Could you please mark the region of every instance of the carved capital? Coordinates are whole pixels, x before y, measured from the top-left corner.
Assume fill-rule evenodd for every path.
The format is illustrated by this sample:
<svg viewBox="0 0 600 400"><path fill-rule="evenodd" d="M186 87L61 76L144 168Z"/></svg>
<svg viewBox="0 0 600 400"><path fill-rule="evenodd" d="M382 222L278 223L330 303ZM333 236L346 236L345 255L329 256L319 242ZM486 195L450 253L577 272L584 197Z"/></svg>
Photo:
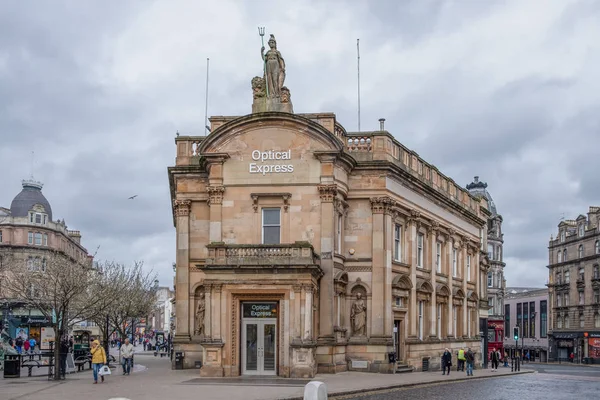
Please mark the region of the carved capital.
<svg viewBox="0 0 600 400"><path fill-rule="evenodd" d="M223 284L213 284L213 288L214 288L216 293L221 293Z"/></svg>
<svg viewBox="0 0 600 400"><path fill-rule="evenodd" d="M337 194L337 185L333 184L328 184L326 185L318 185L318 188L320 196L322 202L333 202Z"/></svg>
<svg viewBox="0 0 600 400"><path fill-rule="evenodd" d="M175 200L173 203L174 212L176 217L189 216L190 211L191 207L191 200Z"/></svg>
<svg viewBox="0 0 600 400"><path fill-rule="evenodd" d="M208 204L211 205L221 205L223 201L223 195L225 190L225 186L210 186L206 188L209 195Z"/></svg>
<svg viewBox="0 0 600 400"><path fill-rule="evenodd" d="M393 209L395 202L391 198L387 197L374 197L370 199L372 211L375 214L379 214L384 213L390 215L393 213Z"/></svg>
<svg viewBox="0 0 600 400"><path fill-rule="evenodd" d="M456 231L454 229L450 228L448 229L448 233L451 239L456 233Z"/></svg>
<svg viewBox="0 0 600 400"><path fill-rule="evenodd" d="M299 293L302 289L302 285L300 284L296 284L292 285L293 290L297 293Z"/></svg>
<svg viewBox="0 0 600 400"><path fill-rule="evenodd" d="M437 233L439 229L439 222L438 222L434 220L430 222L432 223L427 228L427 232L428 236L432 235L436 235L437 237Z"/></svg>
<svg viewBox="0 0 600 400"><path fill-rule="evenodd" d="M407 221L409 225L413 225L413 224L418 226L420 224L420 220L421 214L420 212L414 209L413 208L410 212L410 214L407 218Z"/></svg>
<svg viewBox="0 0 600 400"><path fill-rule="evenodd" d="M302 287L306 293L312 293L314 290L314 288L312 284L303 284Z"/></svg>

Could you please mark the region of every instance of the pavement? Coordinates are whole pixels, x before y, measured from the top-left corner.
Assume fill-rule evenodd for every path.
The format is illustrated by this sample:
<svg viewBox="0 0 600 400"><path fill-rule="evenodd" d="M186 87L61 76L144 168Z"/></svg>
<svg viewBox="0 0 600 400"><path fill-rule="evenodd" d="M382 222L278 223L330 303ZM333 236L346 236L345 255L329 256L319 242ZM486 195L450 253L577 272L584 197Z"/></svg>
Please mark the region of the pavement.
<svg viewBox="0 0 600 400"><path fill-rule="evenodd" d="M151 352L136 354L136 368L130 376L122 376L119 369L113 370L113 375L107 377L105 382L94 386L91 371L70 374L65 381L55 382L39 377L8 379L0 379L0 391L3 400L68 400L72 399L103 400L122 398L133 400L175 398L183 400L203 398L218 400L255 400L302 399L304 387L308 380L283 379L271 377L267 378L224 378L218 379L200 378L198 370L171 370L169 358L154 357ZM501 369L496 372L489 370L474 370L475 377L467 377L465 373L453 371L450 375L443 376L440 372L418 372L399 374L374 374L355 372L347 372L334 375L318 375L315 379L326 383L329 395L336 394L352 395L375 390L390 390L418 385L472 381L484 378L492 378L518 375L507 369ZM532 370L522 370L520 374L532 373Z"/></svg>

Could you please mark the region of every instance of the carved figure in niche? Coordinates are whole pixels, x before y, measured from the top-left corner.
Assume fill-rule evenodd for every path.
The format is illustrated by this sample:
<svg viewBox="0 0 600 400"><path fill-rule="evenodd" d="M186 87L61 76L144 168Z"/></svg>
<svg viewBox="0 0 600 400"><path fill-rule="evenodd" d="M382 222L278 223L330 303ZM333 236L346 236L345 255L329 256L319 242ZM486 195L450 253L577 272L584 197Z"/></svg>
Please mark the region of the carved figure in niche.
<svg viewBox="0 0 600 400"><path fill-rule="evenodd" d="M265 53L265 46L261 47L261 56L265 64L265 79L267 90L268 98L279 98L281 95L281 91L285 78L285 63L283 58L278 50L275 38L272 33L268 42L270 49Z"/></svg>
<svg viewBox="0 0 600 400"><path fill-rule="evenodd" d="M198 335L203 335L204 333L204 326L205 306L204 293L202 293L198 302L198 305L196 311L196 327L195 334Z"/></svg>
<svg viewBox="0 0 600 400"><path fill-rule="evenodd" d="M284 85L281 89L281 97L280 99L281 103L289 103L291 95L289 89L285 86Z"/></svg>
<svg viewBox="0 0 600 400"><path fill-rule="evenodd" d="M366 306L361 293L357 293L356 297L357 297L353 304L352 303L351 311L352 331L353 335L360 336L366 336Z"/></svg>
<svg viewBox="0 0 600 400"><path fill-rule="evenodd" d="M253 96L254 99L260 98L264 98L266 96L265 85L265 79L257 76L252 79L251 84L252 84Z"/></svg>

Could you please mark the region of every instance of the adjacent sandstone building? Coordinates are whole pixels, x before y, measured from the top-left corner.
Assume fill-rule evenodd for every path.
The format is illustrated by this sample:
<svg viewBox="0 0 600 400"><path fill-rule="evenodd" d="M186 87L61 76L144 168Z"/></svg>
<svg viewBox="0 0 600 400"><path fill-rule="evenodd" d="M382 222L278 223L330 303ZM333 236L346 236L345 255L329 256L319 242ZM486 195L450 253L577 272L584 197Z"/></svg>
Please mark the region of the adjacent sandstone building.
<svg viewBox="0 0 600 400"><path fill-rule="evenodd" d="M488 312L486 284L487 274L486 237L489 212L486 198L478 199L396 140L382 125L378 131L348 133L332 113L291 114L290 95L276 66L285 65L279 51L268 56L280 62L264 68L270 80L268 94L262 76L253 79L255 113L238 117L211 117L208 137L177 136L176 141L176 161L169 174L177 241L175 290L176 310L175 352L183 352L186 369L201 361L201 376L276 375L288 377L312 377L318 372L334 373L349 370L390 373L396 364L389 362L389 353L396 352L400 364L420 369L438 367L443 349L471 346L481 356L479 320L485 321ZM278 81L279 90L271 88Z"/></svg>
<svg viewBox="0 0 600 400"><path fill-rule="evenodd" d="M554 240L551 236L549 244L549 298L550 310L549 335L550 359L568 360L572 353L576 361L584 362L589 359L594 362L600 362L600 207L590 207L587 215L579 215L576 220L564 220L558 224L558 234Z"/></svg>

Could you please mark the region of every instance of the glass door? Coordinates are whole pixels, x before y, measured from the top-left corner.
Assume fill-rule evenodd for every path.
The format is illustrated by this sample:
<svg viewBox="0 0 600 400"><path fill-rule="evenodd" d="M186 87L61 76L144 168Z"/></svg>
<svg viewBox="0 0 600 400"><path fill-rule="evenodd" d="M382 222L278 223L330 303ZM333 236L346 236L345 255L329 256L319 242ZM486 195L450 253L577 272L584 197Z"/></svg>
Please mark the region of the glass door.
<svg viewBox="0 0 600 400"><path fill-rule="evenodd" d="M242 374L249 375L276 375L276 370L277 337L276 332L276 320L244 320L242 327Z"/></svg>

